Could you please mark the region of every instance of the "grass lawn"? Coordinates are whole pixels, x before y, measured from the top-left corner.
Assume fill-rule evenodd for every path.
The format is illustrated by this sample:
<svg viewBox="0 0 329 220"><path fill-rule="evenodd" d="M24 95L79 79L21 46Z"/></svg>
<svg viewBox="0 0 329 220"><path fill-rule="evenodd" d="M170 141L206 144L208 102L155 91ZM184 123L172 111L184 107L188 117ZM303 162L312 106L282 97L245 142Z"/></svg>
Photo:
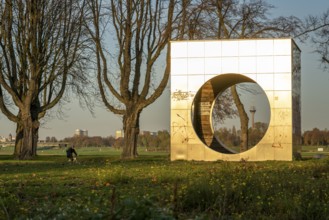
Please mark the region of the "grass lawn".
<svg viewBox="0 0 329 220"><path fill-rule="evenodd" d="M140 150L140 156L137 160L120 161L120 151L109 148L100 148L78 149L78 163L70 163L66 161L64 149L43 149L38 151L39 156L35 160L27 161L16 161L7 153L13 151L9 149L0 151L0 219L179 219L328 219L329 213L329 162L328 158L288 162L269 161L265 162L204 162L170 161L168 153L153 153Z"/></svg>

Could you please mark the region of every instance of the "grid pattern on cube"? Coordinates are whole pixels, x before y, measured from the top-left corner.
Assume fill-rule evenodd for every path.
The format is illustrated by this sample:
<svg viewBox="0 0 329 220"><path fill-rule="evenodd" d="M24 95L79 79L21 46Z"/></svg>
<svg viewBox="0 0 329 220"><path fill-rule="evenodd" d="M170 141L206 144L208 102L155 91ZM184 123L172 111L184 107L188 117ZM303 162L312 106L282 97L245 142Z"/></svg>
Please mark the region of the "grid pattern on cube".
<svg viewBox="0 0 329 220"><path fill-rule="evenodd" d="M296 64L292 64L292 47L296 44L290 39L259 39L255 40L234 40L212 41L183 41L171 42L171 106L172 112L176 109L182 111L187 111L183 118L172 113L171 129L175 123L175 128L180 127L182 131L192 124L190 114L193 97L199 89L205 82L218 75L229 73L244 75L252 79L263 89L267 96L270 104L271 112L271 121L269 127L270 132L264 139L268 147L272 142L272 148L268 150L275 152L275 156L264 153L264 149L260 147L256 152L250 152L250 155L262 155L266 158L275 158L280 159L280 151L284 151L277 146L292 143L292 134L284 135L281 131L286 130L290 131L292 124L292 116L295 110L292 110L292 95L297 89L297 98L293 99L295 103L300 97L300 82L295 84L292 74L292 69L296 67ZM210 156L211 152L206 153L203 160L208 160L207 157L220 159L227 158L227 155L215 155ZM186 138L188 146L188 139L193 140L194 145L197 138L194 132L189 132ZM198 153L193 151L191 147L187 147L186 154L195 155ZM296 71L297 78L300 81L300 72ZM298 61L293 61L300 65L300 56ZM297 128L300 129L299 125L292 125ZM178 116L180 122L175 121ZM284 152L291 151L285 148ZM300 121L295 120L295 123L300 123ZM301 108L297 105L296 110Z"/></svg>

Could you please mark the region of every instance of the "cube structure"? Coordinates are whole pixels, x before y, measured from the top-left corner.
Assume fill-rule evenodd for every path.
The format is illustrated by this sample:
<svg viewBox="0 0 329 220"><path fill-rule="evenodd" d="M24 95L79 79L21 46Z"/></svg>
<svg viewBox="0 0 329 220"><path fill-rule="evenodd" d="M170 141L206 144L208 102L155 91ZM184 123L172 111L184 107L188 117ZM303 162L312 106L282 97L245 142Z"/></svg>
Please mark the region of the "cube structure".
<svg viewBox="0 0 329 220"><path fill-rule="evenodd" d="M254 161L275 160L292 161L294 153L300 152L301 142L301 103L300 99L301 89L301 51L292 39L245 39L241 40L223 40L171 41L171 156L171 160L181 160L214 161L218 160L237 161L243 160ZM262 88L268 99L270 107L270 121L266 133L256 146L242 153L232 153L214 138L211 122L211 112L216 96L229 87L242 82L255 82Z"/></svg>

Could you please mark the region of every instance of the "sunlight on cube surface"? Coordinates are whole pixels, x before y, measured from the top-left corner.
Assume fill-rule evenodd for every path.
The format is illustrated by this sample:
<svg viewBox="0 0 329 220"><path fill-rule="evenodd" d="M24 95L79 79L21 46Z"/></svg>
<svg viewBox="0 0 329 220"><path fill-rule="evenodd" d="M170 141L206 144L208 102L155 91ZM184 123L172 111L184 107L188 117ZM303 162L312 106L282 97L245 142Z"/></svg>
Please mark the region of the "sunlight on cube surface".
<svg viewBox="0 0 329 220"><path fill-rule="evenodd" d="M171 160L194 160L205 161L226 160L230 161L247 160L252 161L275 160L293 160L293 154L301 149L301 119L300 115L301 105L300 100L301 72L300 55L301 51L292 39L254 39L250 40L224 40L202 41L171 41ZM268 100L270 111L268 127L262 139L252 148L243 152L228 151L224 144L212 137L214 133L212 113L215 100L217 96L230 86L246 82L255 83L262 89ZM200 122L196 124L196 116Z"/></svg>

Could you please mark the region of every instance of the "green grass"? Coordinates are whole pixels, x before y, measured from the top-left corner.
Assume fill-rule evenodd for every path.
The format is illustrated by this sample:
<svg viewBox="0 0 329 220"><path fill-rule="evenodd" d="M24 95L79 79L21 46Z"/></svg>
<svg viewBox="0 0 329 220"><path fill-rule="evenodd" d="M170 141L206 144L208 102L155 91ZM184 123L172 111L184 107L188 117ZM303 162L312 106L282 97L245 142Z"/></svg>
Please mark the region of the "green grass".
<svg viewBox="0 0 329 220"><path fill-rule="evenodd" d="M53 155L40 155L35 160L27 161L14 161L10 155L0 155L0 219L171 219L175 218L186 219L328 219L329 213L329 160L325 159L284 162L271 161L265 162L211 162L179 161L171 162L167 153L151 153L140 150L140 156L137 160L120 161L120 152L110 149L89 148L91 149L78 149L78 163L67 163L63 149L53 150Z"/></svg>
<svg viewBox="0 0 329 220"><path fill-rule="evenodd" d="M109 155L113 156L115 155L119 156L121 153L121 149L115 149L111 147L87 147L83 148L76 148L78 154L81 155L103 155L101 156ZM39 155L66 155L66 148L60 148L56 146L47 146L43 147L39 147L37 153ZM9 155L13 154L14 150L14 147L0 147L0 155ZM160 154L164 154L168 155L168 152L147 152L145 148L140 148L139 151L140 154L152 155L154 154L158 155Z"/></svg>

